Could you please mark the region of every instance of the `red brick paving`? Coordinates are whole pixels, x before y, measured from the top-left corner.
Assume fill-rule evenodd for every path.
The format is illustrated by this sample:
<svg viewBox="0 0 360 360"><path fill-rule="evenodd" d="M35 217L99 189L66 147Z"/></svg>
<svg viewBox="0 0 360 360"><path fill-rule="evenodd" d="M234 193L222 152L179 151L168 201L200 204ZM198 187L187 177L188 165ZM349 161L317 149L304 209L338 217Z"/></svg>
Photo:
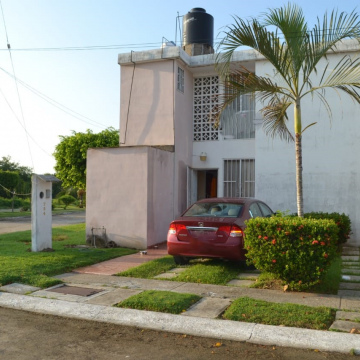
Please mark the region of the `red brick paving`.
<svg viewBox="0 0 360 360"><path fill-rule="evenodd" d="M140 251L134 254L120 257L89 266L73 270L73 272L80 273L92 274L103 275L113 275L144 263L167 255L167 248L166 243L156 248L147 249L147 254L145 255L141 254Z"/></svg>

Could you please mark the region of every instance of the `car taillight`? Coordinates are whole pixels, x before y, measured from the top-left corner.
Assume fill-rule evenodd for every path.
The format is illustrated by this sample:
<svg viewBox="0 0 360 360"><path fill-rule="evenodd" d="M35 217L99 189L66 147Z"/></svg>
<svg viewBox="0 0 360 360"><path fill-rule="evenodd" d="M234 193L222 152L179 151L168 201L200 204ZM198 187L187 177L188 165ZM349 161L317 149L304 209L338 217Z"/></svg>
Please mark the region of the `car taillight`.
<svg viewBox="0 0 360 360"><path fill-rule="evenodd" d="M169 234L176 234L176 225L173 223L171 223L168 231Z"/></svg>
<svg viewBox="0 0 360 360"><path fill-rule="evenodd" d="M242 237L243 235L243 230L239 227L235 225L234 224L231 228L230 235L230 237Z"/></svg>
<svg viewBox="0 0 360 360"><path fill-rule="evenodd" d="M186 230L186 226L183 224L171 223L169 229L169 234L173 234L173 235L177 234L182 230Z"/></svg>
<svg viewBox="0 0 360 360"><path fill-rule="evenodd" d="M219 227L217 231L218 235L221 232L223 232L227 235L225 236L229 236L229 235L231 228L231 226L229 225L223 225Z"/></svg>

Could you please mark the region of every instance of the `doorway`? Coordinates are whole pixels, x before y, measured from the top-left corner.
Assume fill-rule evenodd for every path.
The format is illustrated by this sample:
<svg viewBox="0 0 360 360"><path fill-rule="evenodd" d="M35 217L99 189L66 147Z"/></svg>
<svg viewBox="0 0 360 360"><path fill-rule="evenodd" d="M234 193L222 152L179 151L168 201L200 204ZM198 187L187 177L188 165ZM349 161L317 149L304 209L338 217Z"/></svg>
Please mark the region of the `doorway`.
<svg viewBox="0 0 360 360"><path fill-rule="evenodd" d="M188 168L188 177L187 202L189 206L196 201L204 198L217 197L218 195L217 189L218 181L218 170L209 169L205 170L200 170Z"/></svg>
<svg viewBox="0 0 360 360"><path fill-rule="evenodd" d="M208 198L217 197L217 179L218 179L217 175L218 171L216 170L198 170L197 173L198 173L197 180L197 200L203 199L204 198Z"/></svg>

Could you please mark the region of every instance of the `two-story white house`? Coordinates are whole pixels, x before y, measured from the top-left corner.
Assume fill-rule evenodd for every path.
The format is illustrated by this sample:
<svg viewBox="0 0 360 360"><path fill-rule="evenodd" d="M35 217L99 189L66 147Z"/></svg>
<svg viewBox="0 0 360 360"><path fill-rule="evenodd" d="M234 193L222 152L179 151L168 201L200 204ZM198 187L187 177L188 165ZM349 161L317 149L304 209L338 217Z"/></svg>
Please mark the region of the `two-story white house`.
<svg viewBox="0 0 360 360"><path fill-rule="evenodd" d="M88 236L96 229L105 227L108 239L122 246L143 249L165 241L169 223L193 202L203 197L255 197L265 201L275 210L296 212L295 161L294 144L267 137L263 131L258 106L250 96L241 96L223 113L219 126L215 126L211 119L223 89L214 66L216 57L213 53L210 34L206 43L202 33L198 42L188 31L184 47L164 46L160 49L120 54L118 60L121 70L120 123L120 143L118 148L89 149L87 164L87 199L86 232ZM303 134L304 211L344 212L350 216L353 230L352 241L360 243L360 185L360 106L345 96L340 97L335 91L326 95L332 110L332 119L318 100L310 97L302 102L302 116L304 124L318 122ZM259 75L273 74L272 66L253 50L243 50L235 53L232 59L233 66L242 65ZM345 52L351 56L359 56L359 48L353 41L339 45L338 53L329 54L323 65L335 63ZM196 8L191 11L185 21L197 16L204 17L206 26L210 27L211 20L205 10Z"/></svg>

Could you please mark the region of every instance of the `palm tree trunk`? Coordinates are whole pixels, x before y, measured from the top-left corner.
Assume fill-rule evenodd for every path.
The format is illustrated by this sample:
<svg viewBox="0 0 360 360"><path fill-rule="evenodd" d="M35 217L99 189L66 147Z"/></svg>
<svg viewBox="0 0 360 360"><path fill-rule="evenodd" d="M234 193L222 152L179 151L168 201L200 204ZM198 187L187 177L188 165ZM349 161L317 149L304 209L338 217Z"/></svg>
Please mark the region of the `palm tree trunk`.
<svg viewBox="0 0 360 360"><path fill-rule="evenodd" d="M297 133L295 138L295 142L296 164L296 178L297 200L297 209L298 215L299 217L303 217L303 192L302 171L302 138L301 133Z"/></svg>
<svg viewBox="0 0 360 360"><path fill-rule="evenodd" d="M299 217L303 217L303 196L302 167L302 134L301 115L300 100L297 100L294 107L294 118L295 140L295 145L296 167L296 180L297 202L297 211Z"/></svg>

